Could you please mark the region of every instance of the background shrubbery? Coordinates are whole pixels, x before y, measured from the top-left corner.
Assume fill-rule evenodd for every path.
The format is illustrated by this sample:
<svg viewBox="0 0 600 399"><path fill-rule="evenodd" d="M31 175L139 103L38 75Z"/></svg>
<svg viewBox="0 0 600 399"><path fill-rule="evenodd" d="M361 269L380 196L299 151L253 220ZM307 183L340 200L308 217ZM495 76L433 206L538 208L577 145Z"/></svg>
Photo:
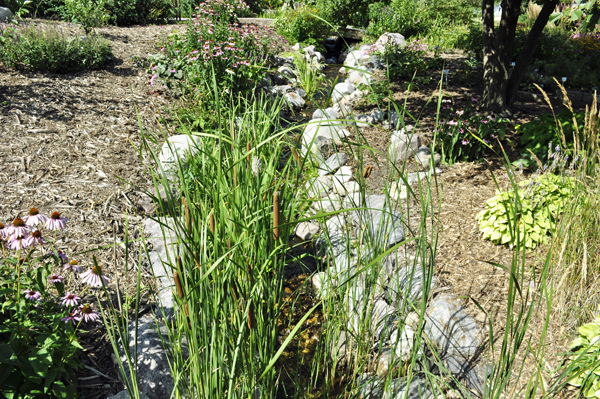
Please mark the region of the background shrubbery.
<svg viewBox="0 0 600 399"><path fill-rule="evenodd" d="M275 22L276 26L278 32L285 37L288 42L293 43L305 43L317 39L327 37L331 31L330 25L322 19L320 11L317 7L306 6L298 9L290 9L282 12Z"/></svg>
<svg viewBox="0 0 600 399"><path fill-rule="evenodd" d="M9 66L19 69L64 73L87 69L99 69L108 61L112 59L112 55L109 42L95 35L91 35L83 37L66 35L52 26L42 27L28 26L7 26L0 33L1 42L0 47L0 61Z"/></svg>

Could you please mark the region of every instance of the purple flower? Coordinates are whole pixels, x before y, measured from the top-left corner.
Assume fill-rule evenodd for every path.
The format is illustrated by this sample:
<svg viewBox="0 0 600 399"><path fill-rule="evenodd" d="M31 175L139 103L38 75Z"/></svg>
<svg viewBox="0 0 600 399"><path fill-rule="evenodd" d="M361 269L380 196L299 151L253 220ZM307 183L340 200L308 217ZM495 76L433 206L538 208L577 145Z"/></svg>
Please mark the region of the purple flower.
<svg viewBox="0 0 600 399"><path fill-rule="evenodd" d="M52 274L48 279L49 283L61 283L64 278L64 277L57 274Z"/></svg>
<svg viewBox="0 0 600 399"><path fill-rule="evenodd" d="M8 241L10 249L15 250L20 250L28 247L27 242L27 236L17 235L12 235L9 239Z"/></svg>
<svg viewBox="0 0 600 399"><path fill-rule="evenodd" d="M462 145L467 145L469 144L469 140L466 138L462 140Z"/></svg>
<svg viewBox="0 0 600 399"><path fill-rule="evenodd" d="M80 276L84 282L92 287L102 287L104 281L104 285L111 281L102 274L102 268L99 266L94 266L94 267L83 273Z"/></svg>
<svg viewBox="0 0 600 399"><path fill-rule="evenodd" d="M457 120L455 119L451 120L453 121L448 121L448 125L455 126L459 125L458 124Z"/></svg>
<svg viewBox="0 0 600 399"><path fill-rule="evenodd" d="M13 225L6 228L6 232L10 235L15 236L24 236L28 235L31 229L30 227L26 225L24 221L20 218L16 218L13 222Z"/></svg>
<svg viewBox="0 0 600 399"><path fill-rule="evenodd" d="M68 306L72 307L78 305L78 300L82 299L74 294L67 292L64 297L61 298L62 302L61 303L62 306Z"/></svg>
<svg viewBox="0 0 600 399"><path fill-rule="evenodd" d="M78 310L78 314L80 315L84 322L93 322L99 319L100 315L91 304L84 304L86 305L81 305Z"/></svg>
<svg viewBox="0 0 600 399"><path fill-rule="evenodd" d="M472 97L471 100L473 102L478 102L478 99L474 97Z"/></svg>
<svg viewBox="0 0 600 399"><path fill-rule="evenodd" d="M33 301L39 301L41 298L41 293L37 291L31 290L24 290L25 298L30 300Z"/></svg>
<svg viewBox="0 0 600 399"><path fill-rule="evenodd" d="M490 136L494 139L498 138L496 137L498 136L493 134Z"/></svg>
<svg viewBox="0 0 600 399"><path fill-rule="evenodd" d="M45 244L46 242L42 236L41 232L39 230L35 230L27 237L26 238L25 246L27 247L38 244Z"/></svg>
<svg viewBox="0 0 600 399"><path fill-rule="evenodd" d="M39 212L35 207L32 207L29 211L27 216L24 219L25 222L27 226L34 226L40 224L44 224L48 219L49 218L45 215L40 213Z"/></svg>
<svg viewBox="0 0 600 399"><path fill-rule="evenodd" d="M62 322L63 320L66 324L67 323L70 321L75 325L81 320L81 318L78 313L77 310L72 310L74 311L70 312L68 316L61 319Z"/></svg>
<svg viewBox="0 0 600 399"><path fill-rule="evenodd" d="M64 228L66 227L66 223L69 219L65 218L61 218L60 213L56 212L52 213L50 218L46 221L45 226L48 230L52 230L52 231L65 229Z"/></svg>
<svg viewBox="0 0 600 399"><path fill-rule="evenodd" d="M172 69L171 68L170 73L176 73L177 72L176 69Z"/></svg>
<svg viewBox="0 0 600 399"><path fill-rule="evenodd" d="M63 271L65 271L70 270L70 271L79 273L83 272L83 268L81 268L76 260L71 260L70 262L66 263L63 267Z"/></svg>

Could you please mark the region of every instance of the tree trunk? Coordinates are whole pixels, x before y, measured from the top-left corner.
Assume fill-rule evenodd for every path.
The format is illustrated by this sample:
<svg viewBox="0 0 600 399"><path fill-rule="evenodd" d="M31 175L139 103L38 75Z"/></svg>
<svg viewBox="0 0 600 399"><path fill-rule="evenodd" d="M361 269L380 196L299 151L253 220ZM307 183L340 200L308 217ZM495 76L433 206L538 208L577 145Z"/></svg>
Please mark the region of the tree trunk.
<svg viewBox="0 0 600 399"><path fill-rule="evenodd" d="M486 110L500 114L510 114L510 109L515 100L519 85L532 58L536 46L549 17L559 0L550 0L545 3L528 36L525 46L519 55L514 69L510 68L518 19L520 12L521 0L502 0L502 14L500 24L496 32L494 28L494 0L483 0L482 5L483 38L484 52L483 62L484 66L484 84L483 105Z"/></svg>
<svg viewBox="0 0 600 399"><path fill-rule="evenodd" d="M531 63L535 49L537 45L550 16L558 4L558 0L553 0L545 3L534 24L529 32L523 49L521 50L515 63L515 67L508 81L506 98L508 107L511 108L515 101L518 92L519 86L527 70L527 66Z"/></svg>

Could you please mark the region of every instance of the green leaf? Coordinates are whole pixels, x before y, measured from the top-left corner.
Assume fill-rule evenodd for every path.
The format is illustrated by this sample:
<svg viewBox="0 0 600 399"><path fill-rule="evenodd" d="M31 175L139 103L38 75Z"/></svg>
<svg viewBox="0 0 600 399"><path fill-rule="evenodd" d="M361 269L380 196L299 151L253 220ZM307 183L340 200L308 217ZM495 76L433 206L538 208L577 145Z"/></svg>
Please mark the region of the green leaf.
<svg viewBox="0 0 600 399"><path fill-rule="evenodd" d="M579 334L583 335L591 341L595 336L599 335L600 331L600 325L599 325L595 323L588 323L578 328L578 330Z"/></svg>

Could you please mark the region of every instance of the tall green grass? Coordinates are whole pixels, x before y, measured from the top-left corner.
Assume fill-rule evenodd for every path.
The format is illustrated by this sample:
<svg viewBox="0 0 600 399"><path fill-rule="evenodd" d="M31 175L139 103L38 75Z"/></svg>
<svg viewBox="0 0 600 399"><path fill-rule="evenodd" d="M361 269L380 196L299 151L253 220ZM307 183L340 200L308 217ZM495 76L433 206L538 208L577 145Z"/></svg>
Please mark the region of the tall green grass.
<svg viewBox="0 0 600 399"><path fill-rule="evenodd" d="M287 265L298 260L291 249L294 224L311 218L307 212L311 204L304 188L311 162L297 157L290 135L294 127L282 128L280 117L281 103L260 97L223 99L214 84L216 128L199 132L185 131L198 139L198 155L189 160L186 168L180 168L174 183L161 171L153 177L171 193L170 186L174 184L182 196L162 203L161 214L172 215L180 245L172 263L165 263L165 271L176 280L177 310L174 320L168 323L169 339L166 345L172 354L172 371L176 382L173 397L231 398L276 397L283 372L276 367L277 361L291 340L299 335L304 321L320 306L325 320L312 364L309 384L297 382L293 392L286 392L286 397L356 397L369 386L376 392L397 390L397 378L426 381L437 398L452 390L462 397L473 397L462 381L447 373L438 350L426 335L425 317L427 305L433 294L429 284L435 274L436 249L440 233L437 219L443 199L443 178L435 175L421 180L416 188L408 188L409 195L419 207L411 210L411 201L397 203L390 193L399 178L406 184L405 165L383 165L394 179L386 182L383 191L387 203L404 216L406 239L390 248L379 235L365 231L344 243L346 249L357 251L359 261L355 268L329 282L331 288L298 323L282 327L283 272ZM550 254L540 269L529 266L522 245L516 245L510 265L495 265L509 273L507 317L501 330L495 330L497 315L477 304L489 317L489 333L480 351L493 365L484 398L501 398L511 391L530 398L542 384L541 368L546 327L541 338L528 335L532 319L540 313L545 327L552 307L553 289L547 278L550 267ZM373 317L370 302L382 295L382 263L392 258L414 270L420 269L425 281L420 300L404 300L396 316L395 329L411 324L417 337L405 360L392 359L391 371L381 381L364 377L372 375L374 356L385 344L373 334L384 322ZM347 211L367 212L365 177L361 176L366 152L376 153L356 129L354 139L346 143L345 148L357 161L356 178L362 189ZM156 147L164 137L146 132L145 137L146 150L157 163ZM526 376L522 375L529 353L536 359L540 371ZM405 119L418 123L418 118L395 104L402 126ZM346 356L340 356L336 345L343 337L351 349ZM330 216L342 216L340 210L315 216L322 226ZM530 280L534 280L539 296L528 289ZM323 229L324 242L334 240L329 231ZM432 98L441 109L442 91ZM321 269L327 268L331 255L326 253ZM511 222L513 234L519 235L516 220ZM512 204L516 215L521 204L517 201ZM365 300L351 301L360 292ZM408 224L416 213L420 222ZM287 329L287 338L281 339L282 328ZM513 386L524 379L525 385ZM515 193L518 186L511 180Z"/></svg>

